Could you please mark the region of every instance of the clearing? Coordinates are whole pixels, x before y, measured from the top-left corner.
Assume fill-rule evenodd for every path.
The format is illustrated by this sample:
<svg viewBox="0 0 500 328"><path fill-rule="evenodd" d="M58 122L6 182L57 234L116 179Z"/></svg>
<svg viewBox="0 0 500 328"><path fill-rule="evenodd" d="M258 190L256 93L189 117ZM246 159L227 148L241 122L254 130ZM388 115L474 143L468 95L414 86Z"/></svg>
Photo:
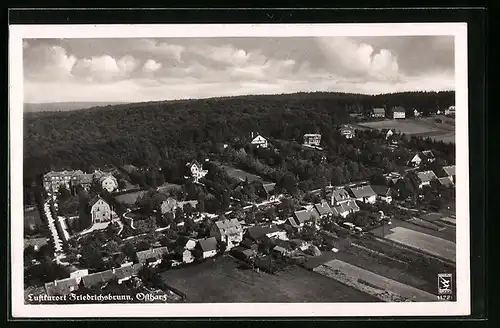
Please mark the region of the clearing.
<svg viewBox="0 0 500 328"><path fill-rule="evenodd" d="M385 238L410 247L415 249L419 249L430 254L455 262L456 260L456 243L424 233L402 227L394 227L396 228L391 228L385 236Z"/></svg>
<svg viewBox="0 0 500 328"><path fill-rule="evenodd" d="M238 268L238 261L231 257L225 256L177 269L172 269L162 272L161 276L167 284L186 294L188 302L220 303L225 302L375 302L379 299L324 276L297 266L289 266L282 272L272 275L261 271L253 273L253 283L252 279L252 270L246 270Z"/></svg>
<svg viewBox="0 0 500 328"><path fill-rule="evenodd" d="M353 287L359 290L374 296L386 302L411 301L436 301L437 297L432 294L379 275L372 272L347 263L339 260L333 260L318 267L314 271Z"/></svg>
<svg viewBox="0 0 500 328"><path fill-rule="evenodd" d="M255 181L260 181L265 182L261 177L234 167L217 162L213 162L216 164L225 170L225 171L230 177L239 181L245 181L247 178L249 183L251 183Z"/></svg>

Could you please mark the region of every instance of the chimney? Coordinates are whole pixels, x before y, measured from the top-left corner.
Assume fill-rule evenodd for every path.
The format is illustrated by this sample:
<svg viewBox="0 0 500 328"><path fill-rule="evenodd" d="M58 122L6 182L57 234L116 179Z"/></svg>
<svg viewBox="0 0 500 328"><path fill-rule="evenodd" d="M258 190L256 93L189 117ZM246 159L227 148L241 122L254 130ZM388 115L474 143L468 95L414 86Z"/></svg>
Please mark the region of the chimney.
<svg viewBox="0 0 500 328"><path fill-rule="evenodd" d="M254 132L252 130L251 135L252 140L254 137Z"/></svg>

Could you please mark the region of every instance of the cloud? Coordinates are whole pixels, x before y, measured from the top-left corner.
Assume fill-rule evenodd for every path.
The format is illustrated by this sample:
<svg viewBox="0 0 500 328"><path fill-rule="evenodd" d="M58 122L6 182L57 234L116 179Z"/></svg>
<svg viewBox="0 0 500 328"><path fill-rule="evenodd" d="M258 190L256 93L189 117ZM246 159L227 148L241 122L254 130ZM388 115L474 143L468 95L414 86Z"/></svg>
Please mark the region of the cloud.
<svg viewBox="0 0 500 328"><path fill-rule="evenodd" d="M391 81L396 80L400 77L398 60L390 50L386 49L382 49L376 53L371 45L364 43L358 43L347 37L322 37L317 39L319 47L324 51L327 61L327 67L332 71L343 74L347 77L353 76L366 78L368 80L374 79L384 81Z"/></svg>
<svg viewBox="0 0 500 328"><path fill-rule="evenodd" d="M76 57L72 55L68 55L65 49L59 46L49 46L51 47L40 46L30 47L27 43L24 47L24 67L25 75L29 78L37 80L64 79L70 77L73 67L77 61Z"/></svg>
<svg viewBox="0 0 500 328"><path fill-rule="evenodd" d="M147 73L152 73L158 71L162 66L162 64L155 61L151 59L149 59L144 63L143 67L143 71Z"/></svg>
<svg viewBox="0 0 500 328"><path fill-rule="evenodd" d="M77 61L72 70L72 74L75 76L91 82L94 81L108 82L113 80L125 78L137 67L137 62L132 56L124 56L118 60L108 55L102 56L93 56L95 57L81 59Z"/></svg>
<svg viewBox="0 0 500 328"><path fill-rule="evenodd" d="M179 62L182 60L182 55L185 50L183 46L169 43L165 42L160 42L148 39L138 39L133 41L131 47L128 49L131 51L136 51L148 53L150 55L155 55L161 57L172 58Z"/></svg>

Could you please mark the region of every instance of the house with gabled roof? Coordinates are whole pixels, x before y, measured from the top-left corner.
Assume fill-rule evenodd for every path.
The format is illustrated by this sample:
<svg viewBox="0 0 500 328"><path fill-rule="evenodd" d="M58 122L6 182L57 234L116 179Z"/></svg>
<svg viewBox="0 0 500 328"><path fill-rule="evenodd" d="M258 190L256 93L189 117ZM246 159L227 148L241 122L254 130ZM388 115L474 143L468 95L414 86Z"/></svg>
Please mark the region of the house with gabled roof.
<svg viewBox="0 0 500 328"><path fill-rule="evenodd" d="M273 224L267 224L265 225L258 225L248 228L244 236L247 238L258 242L266 238L271 238L286 239L286 232L278 227L277 225Z"/></svg>
<svg viewBox="0 0 500 328"><path fill-rule="evenodd" d="M417 153L415 154L414 154L408 162L408 166L417 167L421 166L422 160L421 154Z"/></svg>
<svg viewBox="0 0 500 328"><path fill-rule="evenodd" d="M438 178L438 180L440 183L442 185L446 187L452 187L454 186L454 182L453 181L450 177L446 176L447 177L442 177Z"/></svg>
<svg viewBox="0 0 500 328"><path fill-rule="evenodd" d="M215 237L219 241L223 241L227 244L226 249L229 250L233 247L239 244L243 239L243 231L242 227L240 223L237 219L225 219L216 221L211 227L210 232L210 236Z"/></svg>
<svg viewBox="0 0 500 328"><path fill-rule="evenodd" d="M138 252L136 253L137 257L139 263L143 264L147 264L154 267L160 263L161 263L164 254L168 254L170 252L169 251L168 247L164 246L164 247L155 248Z"/></svg>
<svg viewBox="0 0 500 328"><path fill-rule="evenodd" d="M349 194L344 188L336 188L332 191L330 204L334 215L337 214L345 218L348 214L356 212L360 210L358 205L357 205L355 200Z"/></svg>
<svg viewBox="0 0 500 328"><path fill-rule="evenodd" d="M112 269L113 272L119 284L120 284L132 278L133 277L138 275L143 266L142 264L139 263L123 266L119 268Z"/></svg>
<svg viewBox="0 0 500 328"><path fill-rule="evenodd" d="M268 146L268 141L264 137L259 134L254 135L253 131L252 133L251 140L250 144L258 148L267 148Z"/></svg>
<svg viewBox="0 0 500 328"><path fill-rule="evenodd" d="M320 217L321 218L326 217L333 216L333 214L332 210L328 204L329 203L325 200L322 200L321 203L318 203L314 205L314 207L318 213Z"/></svg>
<svg viewBox="0 0 500 328"><path fill-rule="evenodd" d="M436 158L432 150L424 150L421 152L423 159L424 159L429 163L435 162Z"/></svg>
<svg viewBox="0 0 500 328"><path fill-rule="evenodd" d="M304 140L303 144L304 146L315 147L319 147L321 143L321 134L305 134L303 138Z"/></svg>
<svg viewBox="0 0 500 328"><path fill-rule="evenodd" d="M392 201L392 195L391 190L390 188L386 186L376 185L372 185L372 188L376 195L377 199L384 201L387 203L391 203Z"/></svg>
<svg viewBox="0 0 500 328"><path fill-rule="evenodd" d="M279 200L282 196L282 195L277 193L275 190L276 183L266 182L268 183L262 183L262 187L259 187L259 194L264 197L265 197L267 201L271 201L271 202Z"/></svg>
<svg viewBox="0 0 500 328"><path fill-rule="evenodd" d="M349 187L349 189L351 196L355 198L358 201L366 203L373 204L376 202L376 194L370 185L364 185L360 186L353 186Z"/></svg>
<svg viewBox="0 0 500 328"><path fill-rule="evenodd" d="M106 223L112 221L112 214L110 205L102 198L98 195L91 200L89 204L90 208L92 223L93 224Z"/></svg>
<svg viewBox="0 0 500 328"><path fill-rule="evenodd" d="M430 185L431 181L435 180L439 179L438 178L435 173L431 170L429 170L427 171L417 172L418 181L419 183L418 187L421 188L424 186L426 186Z"/></svg>
<svg viewBox="0 0 500 328"><path fill-rule="evenodd" d="M84 276L81 280L86 288L90 288L95 285L108 282L116 278L116 276L111 269L110 270L106 270L101 272L94 273Z"/></svg>
<svg viewBox="0 0 500 328"><path fill-rule="evenodd" d="M67 295L79 289L79 285L77 279L73 277L68 278L59 280L52 281L54 282L49 282L45 284L45 290L48 296L54 296L61 295L59 296Z"/></svg>
<svg viewBox="0 0 500 328"><path fill-rule="evenodd" d="M181 246L177 246L174 250L177 260L178 260L183 263L191 263L194 261L194 257L191 250L185 248Z"/></svg>
<svg viewBox="0 0 500 328"><path fill-rule="evenodd" d="M355 138L355 131L353 127L349 125L343 125L340 130L341 135L347 139L352 139L354 136Z"/></svg>
<svg viewBox="0 0 500 328"><path fill-rule="evenodd" d="M393 119L405 119L406 117L406 111L403 107L399 106L393 107L393 111L392 109L393 115Z"/></svg>
<svg viewBox="0 0 500 328"><path fill-rule="evenodd" d="M442 169L443 173L444 171L444 176L449 178L453 183L455 183L455 179L456 173L455 165L450 165L452 166L444 166Z"/></svg>
<svg viewBox="0 0 500 328"><path fill-rule="evenodd" d="M385 113L385 108L380 108L381 107L377 108L373 108L372 111L371 116L375 118L384 118L386 114Z"/></svg>
<svg viewBox="0 0 500 328"><path fill-rule="evenodd" d="M192 179L194 183L199 183L199 180L205 177L208 172L208 170L204 170L202 164L195 160L194 161L187 163L186 166L188 169Z"/></svg>
<svg viewBox="0 0 500 328"><path fill-rule="evenodd" d="M320 216L317 210L313 207L312 208L295 211L293 217L289 218L288 220L288 224L294 228L300 231L304 226L306 224L313 220L319 221L320 217Z"/></svg>
<svg viewBox="0 0 500 328"><path fill-rule="evenodd" d="M215 237L209 237L211 238L202 239L198 240L198 243L196 248L201 251L201 258L205 259L208 258L215 256L217 253L217 241Z"/></svg>
<svg viewBox="0 0 500 328"><path fill-rule="evenodd" d="M385 137L386 140L393 136L394 135L394 131L391 129L390 129L385 128L381 130L381 132Z"/></svg>

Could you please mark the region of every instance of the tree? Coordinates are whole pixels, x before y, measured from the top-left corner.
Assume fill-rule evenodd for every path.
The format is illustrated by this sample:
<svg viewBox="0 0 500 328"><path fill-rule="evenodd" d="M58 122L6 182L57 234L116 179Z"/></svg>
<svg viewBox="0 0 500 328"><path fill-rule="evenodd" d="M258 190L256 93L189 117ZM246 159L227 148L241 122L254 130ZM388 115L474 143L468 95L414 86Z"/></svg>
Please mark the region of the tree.
<svg viewBox="0 0 500 328"><path fill-rule="evenodd" d="M187 203L183 205L183 211L187 216L191 216L194 210L191 204L189 203Z"/></svg>
<svg viewBox="0 0 500 328"><path fill-rule="evenodd" d="M57 196L59 202L63 202L72 196L69 190L65 184L61 184L58 189Z"/></svg>
<svg viewBox="0 0 500 328"><path fill-rule="evenodd" d="M101 271L105 269L105 265L103 261L103 257L102 256L100 247L95 244L91 243L84 246L82 246L81 253L82 256L80 260L84 266L94 269L98 271Z"/></svg>
<svg viewBox="0 0 500 328"><path fill-rule="evenodd" d="M129 258L134 262L136 263L137 261L137 256L135 247L129 242L127 242L123 245L122 250L123 254Z"/></svg>

